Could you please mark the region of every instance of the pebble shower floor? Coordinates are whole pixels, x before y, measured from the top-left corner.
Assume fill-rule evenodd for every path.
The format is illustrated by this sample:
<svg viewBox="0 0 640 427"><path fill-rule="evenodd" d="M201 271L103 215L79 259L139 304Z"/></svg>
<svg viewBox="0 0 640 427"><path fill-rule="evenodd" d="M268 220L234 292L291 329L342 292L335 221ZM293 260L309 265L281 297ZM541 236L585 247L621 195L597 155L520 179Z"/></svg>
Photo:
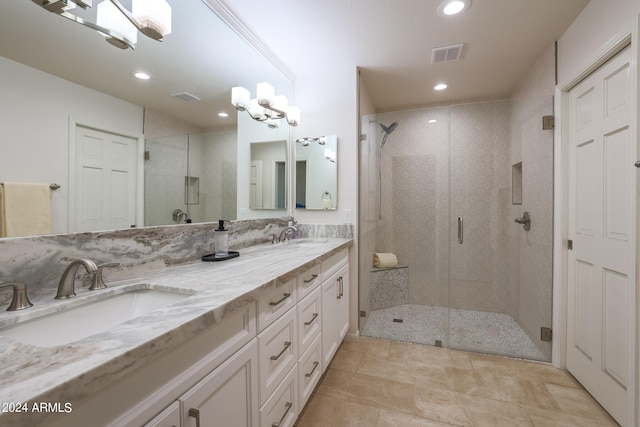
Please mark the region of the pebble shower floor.
<svg viewBox="0 0 640 427"><path fill-rule="evenodd" d="M521 328L508 314L456 309L418 305L405 304L371 312L361 334L362 336L431 345L436 345L437 340L441 341L445 347L542 361L548 361L545 357ZM447 326L449 322L450 337L447 341Z"/></svg>

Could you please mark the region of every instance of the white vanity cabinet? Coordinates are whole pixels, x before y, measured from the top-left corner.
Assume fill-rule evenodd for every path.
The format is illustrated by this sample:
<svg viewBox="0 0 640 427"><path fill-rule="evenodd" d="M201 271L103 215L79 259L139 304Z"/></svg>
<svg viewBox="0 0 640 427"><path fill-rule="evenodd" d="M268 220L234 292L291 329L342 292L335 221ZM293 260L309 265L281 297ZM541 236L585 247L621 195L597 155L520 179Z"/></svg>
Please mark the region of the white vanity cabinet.
<svg viewBox="0 0 640 427"><path fill-rule="evenodd" d="M321 289L322 291L322 341L323 369L325 369L333 357L349 328L349 277L348 254L344 249L323 262L323 281Z"/></svg>
<svg viewBox="0 0 640 427"><path fill-rule="evenodd" d="M301 269L279 277L266 286L247 295L244 304L224 314L221 320L170 350L150 354L144 365L134 372L75 405L73 412L52 427L72 425L103 425L113 427L202 427L206 426L277 427L293 426L348 330L349 318L348 249L344 248L321 261L316 259Z"/></svg>

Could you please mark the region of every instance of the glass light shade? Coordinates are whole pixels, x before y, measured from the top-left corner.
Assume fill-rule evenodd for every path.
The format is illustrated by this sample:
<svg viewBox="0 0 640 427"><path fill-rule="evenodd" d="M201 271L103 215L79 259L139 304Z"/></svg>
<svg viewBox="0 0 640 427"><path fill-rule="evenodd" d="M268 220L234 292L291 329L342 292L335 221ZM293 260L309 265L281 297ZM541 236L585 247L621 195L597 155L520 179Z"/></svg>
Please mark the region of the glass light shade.
<svg viewBox="0 0 640 427"><path fill-rule="evenodd" d="M267 119L267 116L265 112L265 109L258 104L258 100L253 98L250 102L249 111L250 114L254 119L263 121Z"/></svg>
<svg viewBox="0 0 640 427"><path fill-rule="evenodd" d="M288 106L288 100L285 96L281 95L275 96L274 103L274 104L271 106L279 111L280 111L284 112Z"/></svg>
<svg viewBox="0 0 640 427"><path fill-rule="evenodd" d="M250 92L246 88L238 86L232 88L232 98L231 102L237 109L244 110L248 108L250 104Z"/></svg>
<svg viewBox="0 0 640 427"><path fill-rule="evenodd" d="M97 13L96 24L101 27L114 31L124 36L129 41L134 44L137 43L137 30L133 24L121 13L115 5L108 0L105 0L97 5Z"/></svg>
<svg viewBox="0 0 640 427"><path fill-rule="evenodd" d="M286 112L288 124L292 126L296 126L299 124L300 120L300 111L298 107L294 106L288 106Z"/></svg>
<svg viewBox="0 0 640 427"><path fill-rule="evenodd" d="M270 106L274 106L275 91L274 87L270 84L266 82L262 82L257 84L257 100L259 104L265 104Z"/></svg>
<svg viewBox="0 0 640 427"><path fill-rule="evenodd" d="M171 7L166 0L132 0L132 15L139 24L144 27L148 26L157 28L163 36L171 33Z"/></svg>

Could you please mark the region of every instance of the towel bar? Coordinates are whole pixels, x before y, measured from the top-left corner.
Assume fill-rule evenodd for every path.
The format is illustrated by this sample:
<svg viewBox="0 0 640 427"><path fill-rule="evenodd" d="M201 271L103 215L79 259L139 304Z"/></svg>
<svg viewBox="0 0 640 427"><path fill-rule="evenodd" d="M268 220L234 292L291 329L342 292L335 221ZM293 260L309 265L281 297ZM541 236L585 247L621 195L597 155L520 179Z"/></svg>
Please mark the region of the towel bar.
<svg viewBox="0 0 640 427"><path fill-rule="evenodd" d="M61 187L59 184L55 183L51 183L49 186L50 189L55 191ZM0 182L0 186L3 186L4 184L4 182Z"/></svg>

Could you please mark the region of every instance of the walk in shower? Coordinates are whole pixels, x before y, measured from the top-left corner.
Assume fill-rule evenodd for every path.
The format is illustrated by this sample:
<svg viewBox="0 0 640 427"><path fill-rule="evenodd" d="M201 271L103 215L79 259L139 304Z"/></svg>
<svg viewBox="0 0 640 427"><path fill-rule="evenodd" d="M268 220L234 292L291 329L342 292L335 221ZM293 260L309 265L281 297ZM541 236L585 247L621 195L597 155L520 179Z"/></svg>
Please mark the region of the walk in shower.
<svg viewBox="0 0 640 427"><path fill-rule="evenodd" d="M360 153L359 307L361 335L547 361L551 359L551 345L547 338L551 325L552 295L553 131L543 124L543 117L552 114L553 99L542 98L496 101L393 112L362 117L362 133L367 135L361 142ZM393 252L399 264L393 268L375 269L372 260L375 252ZM392 134L384 131L397 122Z"/></svg>

